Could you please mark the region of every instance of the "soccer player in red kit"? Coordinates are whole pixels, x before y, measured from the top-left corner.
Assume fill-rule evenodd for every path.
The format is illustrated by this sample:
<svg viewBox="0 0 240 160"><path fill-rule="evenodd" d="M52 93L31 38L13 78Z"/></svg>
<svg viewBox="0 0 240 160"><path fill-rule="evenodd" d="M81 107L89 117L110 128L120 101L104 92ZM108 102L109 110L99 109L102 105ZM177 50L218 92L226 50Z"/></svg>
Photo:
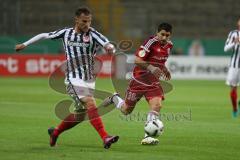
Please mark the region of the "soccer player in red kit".
<svg viewBox="0 0 240 160"><path fill-rule="evenodd" d="M122 113L126 115L130 114L133 110L137 102L144 96L145 96L150 108L150 112L148 113L147 120L148 121L159 118L159 113L162 106L161 103L164 98L164 94L159 82L159 79L170 80L171 78L170 73L166 67L165 64L169 56L171 50L173 46L172 41L171 43L170 38L172 31L172 26L167 23L161 23L158 27L156 35L152 36L146 40L143 44L137 51L135 54L135 67L133 71L133 75L126 92L125 100L121 99L118 94L114 94L113 96L106 99L105 102L109 104L114 103L116 108L120 109ZM141 143L142 144L158 144L158 140L145 134L145 136Z"/></svg>

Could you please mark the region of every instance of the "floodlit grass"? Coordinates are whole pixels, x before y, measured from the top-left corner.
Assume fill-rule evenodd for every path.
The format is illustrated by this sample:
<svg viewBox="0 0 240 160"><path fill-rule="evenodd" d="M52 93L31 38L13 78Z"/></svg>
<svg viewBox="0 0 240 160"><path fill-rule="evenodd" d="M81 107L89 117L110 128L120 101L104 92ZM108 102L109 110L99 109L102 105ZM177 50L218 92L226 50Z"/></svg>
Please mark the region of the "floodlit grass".
<svg viewBox="0 0 240 160"><path fill-rule="evenodd" d="M114 144L108 151L104 149L100 138L97 133L87 121L64 133L59 137L58 146L53 148L49 147L49 137L47 134L47 128L51 126L56 126L60 121L54 113L54 108L57 103L64 99L68 99L68 96L54 91L48 86L48 79L44 78L0 78L0 155L2 160L17 159L31 160L50 159L65 159L69 160L82 159L94 160L99 159L103 160L114 159L139 159L169 159L198 160L215 159L217 160L234 159L238 160L240 156L239 148L240 144L240 118L232 118L231 113L231 106L229 98L229 88L225 85L223 81L171 81L175 89L166 95L166 99L163 103L164 107L161 112L164 116L163 121L165 125L165 130L163 135L159 137L160 144L156 146L141 146L140 142L143 136L144 117L148 110L147 104L144 99L139 102L131 116L123 117L119 111L115 110L102 117L108 134L120 135L120 139L118 143ZM97 88L113 92L110 81L106 79L99 79L97 82Z"/></svg>

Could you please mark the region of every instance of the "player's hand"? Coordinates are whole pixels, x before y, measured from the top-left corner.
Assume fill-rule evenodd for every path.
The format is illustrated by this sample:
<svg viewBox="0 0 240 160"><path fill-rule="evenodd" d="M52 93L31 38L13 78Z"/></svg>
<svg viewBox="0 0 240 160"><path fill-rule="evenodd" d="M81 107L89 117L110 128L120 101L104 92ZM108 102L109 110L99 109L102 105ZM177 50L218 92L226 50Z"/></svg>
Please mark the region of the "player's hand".
<svg viewBox="0 0 240 160"><path fill-rule="evenodd" d="M164 66L160 67L162 71L162 78L167 81L171 79L171 75L169 71L166 67L167 66Z"/></svg>
<svg viewBox="0 0 240 160"><path fill-rule="evenodd" d="M17 52L22 50L27 47L23 44L17 44L15 47L15 49Z"/></svg>
<svg viewBox="0 0 240 160"><path fill-rule="evenodd" d="M166 81L170 80L171 79L171 75L169 71L168 70L164 72L163 73L163 74L161 78L162 79Z"/></svg>
<svg viewBox="0 0 240 160"><path fill-rule="evenodd" d="M159 79L163 73L160 69L161 68L156 67L152 65L150 65L146 68L158 79Z"/></svg>
<svg viewBox="0 0 240 160"><path fill-rule="evenodd" d="M153 73L156 78L160 80L164 80L167 81L171 79L171 75L169 71L167 70L161 70L160 68L156 68L156 69Z"/></svg>
<svg viewBox="0 0 240 160"><path fill-rule="evenodd" d="M108 44L104 47L106 51L107 54L114 54L116 51L115 47L113 46L115 45L113 45L110 43Z"/></svg>
<svg viewBox="0 0 240 160"><path fill-rule="evenodd" d="M163 73L157 66L155 70L153 71L155 72L152 72L157 79L161 79L160 78L163 74Z"/></svg>
<svg viewBox="0 0 240 160"><path fill-rule="evenodd" d="M160 68L158 67L157 67L150 65L146 68L153 74L154 74L154 76L158 79L166 80L167 81L171 79L171 75L167 68L165 67L167 66L161 66Z"/></svg>

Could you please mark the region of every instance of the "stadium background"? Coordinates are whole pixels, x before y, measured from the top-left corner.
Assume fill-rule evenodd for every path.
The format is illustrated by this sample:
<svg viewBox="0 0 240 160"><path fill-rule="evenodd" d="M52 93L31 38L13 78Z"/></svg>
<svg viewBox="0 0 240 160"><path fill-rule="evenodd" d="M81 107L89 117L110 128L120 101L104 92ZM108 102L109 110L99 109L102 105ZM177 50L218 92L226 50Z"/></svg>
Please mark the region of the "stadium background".
<svg viewBox="0 0 240 160"><path fill-rule="evenodd" d="M151 0L147 1L141 0L137 1L117 0L105 0L101 1L91 0L50 0L42 0L41 3L30 0L1 0L0 12L1 24L0 28L1 32L1 52L6 52L13 53L12 46L17 42L24 40L37 33L53 31L60 28L73 25L73 14L76 6L85 5L90 7L94 14L93 25L101 32L102 32L113 41L117 41L128 39L133 40L134 44L134 48L139 45L146 36L155 32L158 22L167 21L173 24L174 28L174 37L175 47L182 47L186 55L187 47L192 39L199 39L203 40L207 55L224 55L222 47L228 33L235 26L237 17L239 16L238 10L240 6L237 0L209 0L197 0L193 2L189 0L171 0L167 1L159 0ZM58 44L46 42L42 44L36 45L34 49L25 52L57 53L61 50Z"/></svg>
<svg viewBox="0 0 240 160"><path fill-rule="evenodd" d="M231 115L231 105L228 96L229 89L224 82L231 53L223 53L223 47L229 31L235 29L236 21L239 16L240 3L236 0L171 0L167 1L161 0L101 0L43 0L39 2L32 0L0 0L0 85L0 155L5 159L48 159L52 158L61 159L74 159L78 158L87 159L149 159L153 158L176 159L238 159L240 155L238 150L240 139L239 118L233 119ZM48 84L48 76L62 60L63 49L60 42L47 40L33 45L20 53L15 53L14 48L15 44L20 43L39 33L53 31L64 27L73 25L73 17L75 9L81 5L88 6L93 12L93 27L104 34L112 41L118 44L122 41L132 41L133 46L122 52L128 54L128 59L119 57L112 62L110 57L101 57L104 65L100 77L109 77L113 74L120 78L128 77L131 67L133 53L146 37L155 33L155 29L160 22L167 21L173 25L174 56L170 60L169 66L173 75L173 79L170 83L174 85L174 90L167 95L167 99L164 103L163 113L167 115L173 114L173 119L165 119L164 123L166 127L165 134L161 137L159 146L153 148L140 146L139 142L143 133L143 122L139 122L139 115L143 116L147 111L146 102L140 101L133 117L122 117L118 111L114 111L103 117L105 123L108 130L121 136L121 141L112 148L108 153L101 148L101 142L87 122L63 135L58 149L49 149L46 128L50 125L56 125L60 120L54 116L54 107L56 103L68 96L53 91ZM189 47L194 40L200 40L205 50L205 56L188 56ZM111 92L115 91L110 80L99 78L97 82L97 88ZM176 114L187 114L187 119L176 120ZM115 70L110 70L111 66L115 66ZM27 66L29 60L34 62ZM180 53L175 53L180 48Z"/></svg>

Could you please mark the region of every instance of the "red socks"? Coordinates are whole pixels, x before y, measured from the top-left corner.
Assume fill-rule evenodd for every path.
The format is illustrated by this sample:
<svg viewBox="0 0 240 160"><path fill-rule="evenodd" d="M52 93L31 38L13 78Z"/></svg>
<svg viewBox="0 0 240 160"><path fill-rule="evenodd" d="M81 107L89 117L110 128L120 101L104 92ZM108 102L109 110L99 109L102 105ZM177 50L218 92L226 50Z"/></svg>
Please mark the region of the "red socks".
<svg viewBox="0 0 240 160"><path fill-rule="evenodd" d="M53 134L56 136L60 135L63 131L67 130L75 126L80 123L83 119L81 120L77 119L74 115L75 114L70 114L69 116L64 119L54 131Z"/></svg>
<svg viewBox="0 0 240 160"><path fill-rule="evenodd" d="M107 132L105 130L104 126L102 122L101 117L99 117L99 115L97 111L97 109L94 105L92 108L91 106L89 110L88 111L88 116L90 120L91 125L94 127L102 139L104 140L104 138L108 136Z"/></svg>
<svg viewBox="0 0 240 160"><path fill-rule="evenodd" d="M94 105L93 107L89 107L91 108L87 111L89 119L91 124L96 130L102 139L104 140L104 138L108 136L107 132L106 132L103 124L101 119L98 114L97 109ZM81 119L78 118L78 120L74 114L71 114L63 120L54 131L53 134L53 135L58 136L63 132L75 126L84 120L84 116L81 116Z"/></svg>
<svg viewBox="0 0 240 160"><path fill-rule="evenodd" d="M237 90L236 89L232 89L230 93L232 104L234 113L235 112L237 112L237 107L238 105L237 102L238 104L237 99L238 99L237 96Z"/></svg>

